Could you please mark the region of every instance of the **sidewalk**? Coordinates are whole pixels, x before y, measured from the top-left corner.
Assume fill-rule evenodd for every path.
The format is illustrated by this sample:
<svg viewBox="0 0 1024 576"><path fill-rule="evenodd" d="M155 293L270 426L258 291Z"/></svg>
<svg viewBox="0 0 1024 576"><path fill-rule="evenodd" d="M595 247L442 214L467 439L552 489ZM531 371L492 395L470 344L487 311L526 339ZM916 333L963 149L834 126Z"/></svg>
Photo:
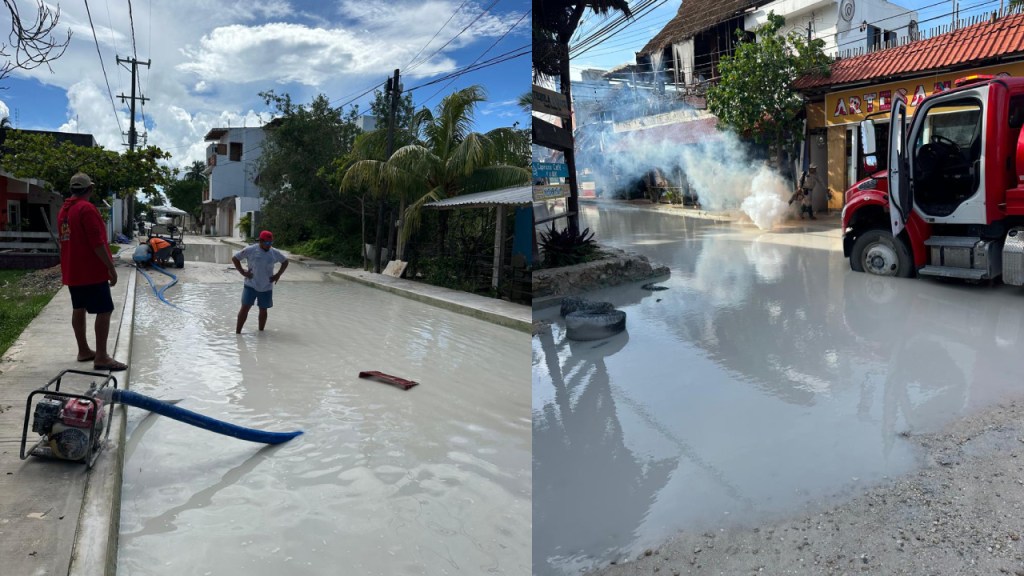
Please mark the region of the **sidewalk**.
<svg viewBox="0 0 1024 576"><path fill-rule="evenodd" d="M28 327L0 361L0 537L0 561L4 575L91 575L112 574L116 566L116 542L119 518L124 426L124 406L115 408L107 445L90 473L83 464L31 457L24 461L20 459L20 442L28 395L65 369L92 371L91 362L75 362L76 344L70 324L71 308L69 292L63 287ZM119 283L111 289L116 308L112 315L108 345L118 360L130 361L136 275L133 267L118 264ZM130 369L114 374L119 387L127 387ZM65 382L66 391L81 391L76 387L89 380L82 378ZM94 343L91 316L87 322L90 344ZM39 438L29 429L29 444Z"/></svg>

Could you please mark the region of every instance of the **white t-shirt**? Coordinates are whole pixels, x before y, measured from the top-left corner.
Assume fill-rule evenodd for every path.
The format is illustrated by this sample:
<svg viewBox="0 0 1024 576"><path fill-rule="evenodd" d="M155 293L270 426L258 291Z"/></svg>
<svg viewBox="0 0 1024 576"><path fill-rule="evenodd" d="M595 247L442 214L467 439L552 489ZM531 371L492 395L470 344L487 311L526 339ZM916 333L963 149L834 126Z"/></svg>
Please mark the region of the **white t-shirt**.
<svg viewBox="0 0 1024 576"><path fill-rule="evenodd" d="M257 243L246 247L234 254L234 257L241 261L246 259L248 270L253 271L253 277L245 279L244 284L259 292L272 291L273 285L270 278L274 273L274 264L287 261L287 257L279 251L272 247L265 252Z"/></svg>

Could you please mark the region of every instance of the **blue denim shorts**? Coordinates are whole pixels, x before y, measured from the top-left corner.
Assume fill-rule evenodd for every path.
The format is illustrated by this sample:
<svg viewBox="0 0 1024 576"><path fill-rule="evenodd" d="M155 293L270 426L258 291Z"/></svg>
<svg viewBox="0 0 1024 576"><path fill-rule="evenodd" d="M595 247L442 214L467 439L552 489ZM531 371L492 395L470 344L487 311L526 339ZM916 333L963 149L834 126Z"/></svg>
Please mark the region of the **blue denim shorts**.
<svg viewBox="0 0 1024 576"><path fill-rule="evenodd" d="M260 292L249 286L244 286L241 300L242 306L252 306L253 304L258 302L258 308L271 308L273 305L272 290Z"/></svg>

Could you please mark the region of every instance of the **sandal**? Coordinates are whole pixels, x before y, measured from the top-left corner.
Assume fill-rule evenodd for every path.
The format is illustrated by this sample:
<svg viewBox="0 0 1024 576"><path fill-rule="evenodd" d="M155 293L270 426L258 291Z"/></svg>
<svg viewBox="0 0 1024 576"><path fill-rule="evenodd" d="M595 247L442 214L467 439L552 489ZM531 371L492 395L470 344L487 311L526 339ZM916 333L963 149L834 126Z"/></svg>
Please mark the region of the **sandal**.
<svg viewBox="0 0 1024 576"><path fill-rule="evenodd" d="M81 357L75 359L79 362L85 362L95 360L95 353L93 353L93 354L83 358Z"/></svg>
<svg viewBox="0 0 1024 576"><path fill-rule="evenodd" d="M114 372L115 371L123 371L127 369L127 365L118 361L112 359L109 363L101 365L99 364L94 364L94 370L102 371L103 370Z"/></svg>

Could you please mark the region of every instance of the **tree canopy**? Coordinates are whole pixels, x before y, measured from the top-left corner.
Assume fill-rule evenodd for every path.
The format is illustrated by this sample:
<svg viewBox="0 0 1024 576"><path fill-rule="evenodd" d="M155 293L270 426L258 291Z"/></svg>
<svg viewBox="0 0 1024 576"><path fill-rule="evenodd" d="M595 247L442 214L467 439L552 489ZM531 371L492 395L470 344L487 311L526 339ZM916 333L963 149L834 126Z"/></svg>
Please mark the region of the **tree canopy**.
<svg viewBox="0 0 1024 576"><path fill-rule="evenodd" d="M72 175L79 171L87 173L95 183L98 193L110 192L120 198L137 191L142 193L152 200L159 198L159 188L171 181L171 169L159 162L171 158L169 154L153 146L119 153L101 148L80 146L67 141L58 144L52 135L8 130L0 161L5 170L20 178L34 178L43 180L48 189L67 194L67 185Z"/></svg>
<svg viewBox="0 0 1024 576"><path fill-rule="evenodd" d="M800 120L798 116L804 105L803 99L793 88L794 82L801 76L807 74L827 74L832 60L823 52L824 40L814 39L809 41L796 32L784 38L777 33L785 23L785 18L770 12L766 23L756 29L756 39L749 40L742 38L742 31L738 31L739 40L734 54L723 56L720 63L720 81L708 90L708 109L718 117L720 123L760 143L775 146L778 152L784 143L800 136Z"/></svg>

